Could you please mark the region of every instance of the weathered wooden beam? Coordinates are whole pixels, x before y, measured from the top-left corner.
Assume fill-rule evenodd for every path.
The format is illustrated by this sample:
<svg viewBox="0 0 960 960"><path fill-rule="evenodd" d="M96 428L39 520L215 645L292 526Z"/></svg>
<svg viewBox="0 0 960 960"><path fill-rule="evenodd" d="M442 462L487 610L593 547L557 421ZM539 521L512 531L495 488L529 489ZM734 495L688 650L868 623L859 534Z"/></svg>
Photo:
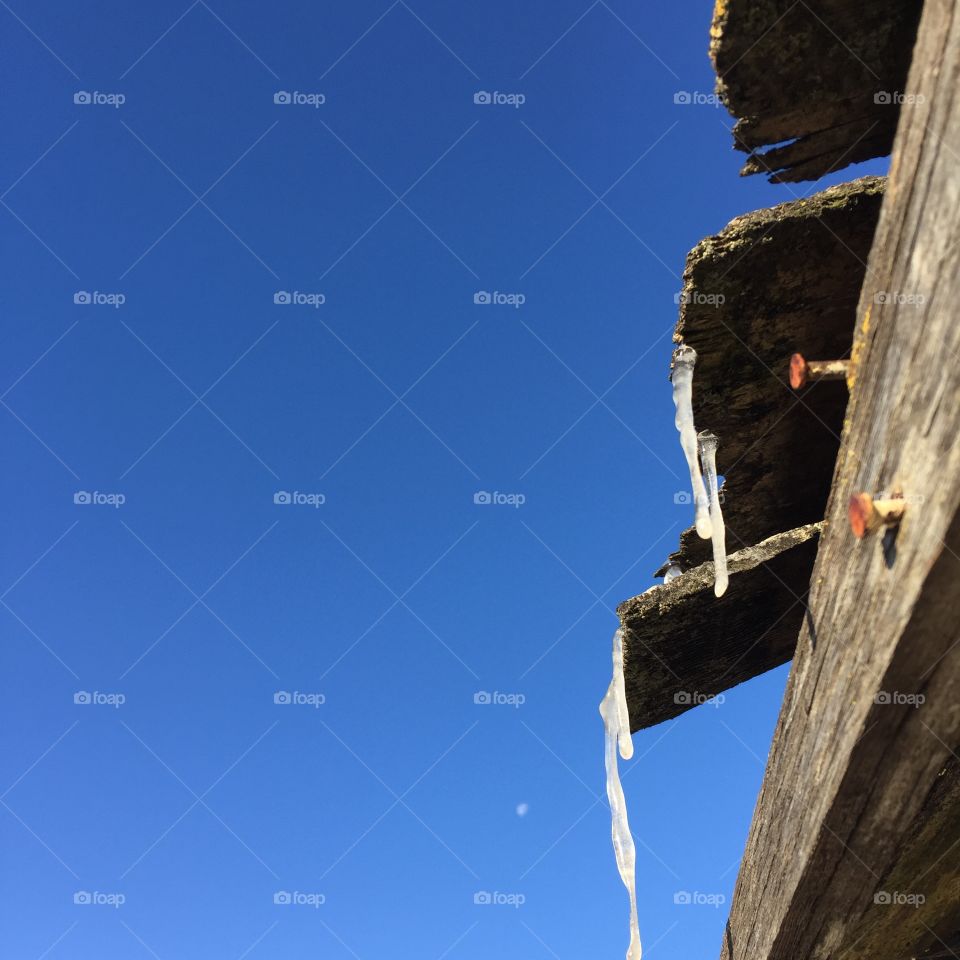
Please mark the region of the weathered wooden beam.
<svg viewBox="0 0 960 960"><path fill-rule="evenodd" d="M950 955L960 956L960 918L957 913L960 900L960 875L957 868L957 844L960 837L960 759L951 755L934 778L932 786L914 820L916 828L904 838L896 863L883 879L881 902L852 922L844 944L835 956L839 960L858 960L865 957L915 957L919 960L929 952L945 960L950 960ZM915 906L909 898L923 896L924 902Z"/></svg>
<svg viewBox="0 0 960 960"><path fill-rule="evenodd" d="M759 544L734 553L728 559L730 578L728 590L720 599L713 594L713 562L709 562L618 606L618 614L625 629L624 668L627 699L632 730L642 729L678 715L733 686L791 659L804 610L804 600L816 551L818 525L813 524L779 534Z"/></svg>
<svg viewBox="0 0 960 960"><path fill-rule="evenodd" d="M960 100L960 0L926 0L907 91L917 102L901 113L888 188L860 302L853 389L828 512L811 586L810 599L732 904L721 955L724 960L855 960L874 957L909 958L944 952L960 930L960 799L956 767L960 749L960 325ZM858 540L849 529L846 506L852 493L891 493L900 488L908 504L900 528Z"/></svg>
<svg viewBox="0 0 960 960"><path fill-rule="evenodd" d="M750 154L741 174L766 172L774 182L816 179L826 173L889 152L896 128L922 0L877 0L865 4L831 0L716 0L709 52L717 74L717 90L737 121L734 131L735 147Z"/></svg>
<svg viewBox="0 0 960 960"><path fill-rule="evenodd" d="M847 401L847 388L843 382L816 382L797 392L790 388L788 373L791 354L798 350L810 358L831 359L849 356L856 319L856 306L883 196L884 178L868 177L820 192L808 198L739 216L718 234L703 240L688 254L675 339L691 345L698 353L692 392L697 429L710 428L719 438L718 471L725 476L724 509L730 551L752 545L776 533L823 519ZM711 547L691 530L681 536L681 548L671 559L686 569L710 559Z"/></svg>

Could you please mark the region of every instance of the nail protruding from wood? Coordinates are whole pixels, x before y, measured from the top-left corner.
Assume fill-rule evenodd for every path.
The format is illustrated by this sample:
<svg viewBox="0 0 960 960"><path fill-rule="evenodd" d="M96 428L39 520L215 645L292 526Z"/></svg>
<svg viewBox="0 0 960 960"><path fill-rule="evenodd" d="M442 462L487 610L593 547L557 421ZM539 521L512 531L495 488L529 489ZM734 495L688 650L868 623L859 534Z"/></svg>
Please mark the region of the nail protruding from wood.
<svg viewBox="0 0 960 960"><path fill-rule="evenodd" d="M906 508L906 501L902 497L874 500L870 494L862 492L851 495L848 507L848 514L851 530L857 538L861 539L883 526L892 526L900 523Z"/></svg>
<svg viewBox="0 0 960 960"><path fill-rule="evenodd" d="M850 360L818 361L807 361L801 353L795 353L790 357L789 372L789 378L791 387L796 390L815 380L846 380L850 364Z"/></svg>

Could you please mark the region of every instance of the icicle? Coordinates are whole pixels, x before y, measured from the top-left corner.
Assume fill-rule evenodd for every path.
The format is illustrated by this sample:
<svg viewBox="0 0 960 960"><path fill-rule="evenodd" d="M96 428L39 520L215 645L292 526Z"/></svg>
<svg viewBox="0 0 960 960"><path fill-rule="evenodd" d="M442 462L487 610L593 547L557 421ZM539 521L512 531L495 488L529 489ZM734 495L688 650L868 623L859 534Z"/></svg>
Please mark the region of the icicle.
<svg viewBox="0 0 960 960"><path fill-rule="evenodd" d="M714 593L718 598L724 594L728 585L727 562L725 544L725 530L719 498L716 464L717 437L708 430L703 430L697 437L710 500L709 505L712 534L712 541L715 576Z"/></svg>
<svg viewBox="0 0 960 960"><path fill-rule="evenodd" d="M630 896L630 943L626 956L627 960L640 960L642 951L639 934L635 885L635 847L628 823L626 804L618 770L617 747L623 759L630 759L633 754L623 670L623 627L615 632L613 639L613 677L599 709L604 722L605 740L606 789L612 817L612 837L618 870Z"/></svg>
<svg viewBox="0 0 960 960"><path fill-rule="evenodd" d="M682 575L682 569L677 563L671 563L666 570L663 579L664 584L670 583L673 580Z"/></svg>
<svg viewBox="0 0 960 960"><path fill-rule="evenodd" d="M692 347L681 345L675 353L672 375L673 397L676 409L675 425L680 433L681 445L686 458L690 474L695 510L695 524L698 535L703 539L711 539L711 522L708 510L708 500L700 470L697 453L697 439L692 410L693 373L697 355Z"/></svg>

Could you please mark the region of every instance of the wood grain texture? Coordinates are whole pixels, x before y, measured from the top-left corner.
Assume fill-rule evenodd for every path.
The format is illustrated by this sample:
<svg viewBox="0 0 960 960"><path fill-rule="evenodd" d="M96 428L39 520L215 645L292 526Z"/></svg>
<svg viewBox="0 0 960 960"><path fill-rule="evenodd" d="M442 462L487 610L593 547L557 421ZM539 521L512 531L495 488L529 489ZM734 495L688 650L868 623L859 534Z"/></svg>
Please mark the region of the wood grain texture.
<svg viewBox="0 0 960 960"><path fill-rule="evenodd" d="M624 672L631 729L636 731L676 716L731 687L788 661L793 655L814 560L819 525L813 524L781 533L728 557L729 587L723 598L713 596L714 566L710 561L669 582L622 603L617 612L625 629Z"/></svg>
<svg viewBox="0 0 960 960"><path fill-rule="evenodd" d="M886 195L860 301L854 384L823 535L811 585L810 614L800 638L739 876L721 954L724 960L855 960L870 957L906 958L943 950L960 932L960 794L955 783L960 734L960 330L956 314L960 300L960 28L958 0L926 0L907 91L924 99L902 113ZM897 537L853 539L846 518L847 499L855 491L892 492L900 487L909 504ZM924 697L922 705L895 702L897 697Z"/></svg>
<svg viewBox="0 0 960 960"><path fill-rule="evenodd" d="M901 110L896 96L904 91L911 50L922 6L921 0L876 0L870 3L854 3L849 0L717 0L711 32L710 54L717 74L717 90L737 121L734 131L735 147L750 154L741 174L767 173L773 182L810 180L859 161L889 153Z"/></svg>

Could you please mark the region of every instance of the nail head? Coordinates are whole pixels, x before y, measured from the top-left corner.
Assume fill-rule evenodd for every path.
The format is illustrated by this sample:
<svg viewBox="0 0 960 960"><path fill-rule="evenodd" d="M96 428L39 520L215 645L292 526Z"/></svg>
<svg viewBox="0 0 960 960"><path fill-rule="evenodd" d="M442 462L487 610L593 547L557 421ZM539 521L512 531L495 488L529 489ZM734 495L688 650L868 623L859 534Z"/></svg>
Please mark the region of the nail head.
<svg viewBox="0 0 960 960"><path fill-rule="evenodd" d="M794 353L790 358L789 371L789 376L790 384L793 389L799 389L807 383L808 365L802 354L798 353Z"/></svg>

